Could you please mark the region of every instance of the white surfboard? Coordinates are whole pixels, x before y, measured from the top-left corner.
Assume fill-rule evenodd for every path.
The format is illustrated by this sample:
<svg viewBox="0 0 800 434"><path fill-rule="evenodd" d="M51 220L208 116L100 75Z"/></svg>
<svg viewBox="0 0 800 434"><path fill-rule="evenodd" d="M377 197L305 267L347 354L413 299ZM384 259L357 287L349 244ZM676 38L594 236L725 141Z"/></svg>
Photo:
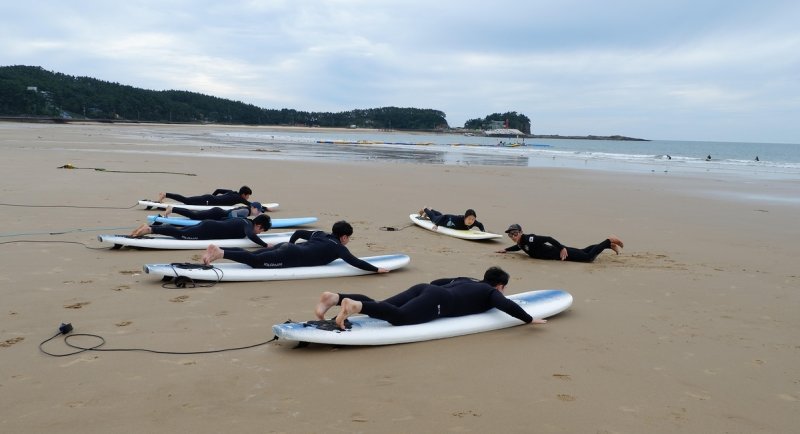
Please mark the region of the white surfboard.
<svg viewBox="0 0 800 434"><path fill-rule="evenodd" d="M483 313L451 318L440 318L427 323L403 326L394 326L385 321L362 315L355 315L347 318L352 325L348 330L340 330L331 325L331 321L287 322L273 326L273 333L279 338L292 341L338 345L383 345L415 342L446 338L495 330L524 324L523 322L497 309L492 309ZM564 311L571 306L573 298L569 293L561 290L540 290L515 294L508 297L518 303L531 316L538 319L546 318Z"/></svg>
<svg viewBox="0 0 800 434"><path fill-rule="evenodd" d="M133 238L127 235L100 235L96 238L101 242L113 244L113 248L130 247L169 250L205 250L211 243L220 247L239 247L243 248L258 247L263 247L246 238L233 239L195 240L184 240L166 236L158 235L150 235L138 238ZM288 242L294 232L282 232L280 233L262 233L258 235L262 240L269 244Z"/></svg>
<svg viewBox="0 0 800 434"><path fill-rule="evenodd" d="M434 231L434 224L428 219L421 218L418 214L414 213L409 216L412 222L417 225L428 230L457 238L469 240L483 240L500 238L504 237L501 235L487 232L483 232L476 229L470 230L459 230L447 228L448 227L438 226Z"/></svg>
<svg viewBox="0 0 800 434"><path fill-rule="evenodd" d="M146 209L165 209L169 206L178 207L195 211L206 210L217 207L226 210L242 207L245 204L240 204L228 206L218 205L187 205L176 202L165 203L146 200L139 200L138 204L146 207ZM278 203L262 203L262 206L266 207L271 211L278 209L279 205Z"/></svg>
<svg viewBox="0 0 800 434"><path fill-rule="evenodd" d="M239 263L216 263L211 266L205 266L201 264L147 264L143 266L144 272L158 277L187 277L193 280L218 281L253 281L286 280L338 277L372 274L372 272L359 269L348 264L341 259L337 259L329 264L320 266L267 269L253 268L247 265ZM393 270L406 266L410 261L410 257L402 254L394 254L359 258L379 268Z"/></svg>

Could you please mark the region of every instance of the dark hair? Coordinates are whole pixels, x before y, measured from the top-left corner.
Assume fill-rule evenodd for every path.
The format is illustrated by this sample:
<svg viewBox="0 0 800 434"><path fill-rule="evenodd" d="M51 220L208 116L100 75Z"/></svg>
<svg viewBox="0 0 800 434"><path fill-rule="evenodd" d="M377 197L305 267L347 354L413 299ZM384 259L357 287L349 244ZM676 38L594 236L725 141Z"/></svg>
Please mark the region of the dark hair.
<svg viewBox="0 0 800 434"><path fill-rule="evenodd" d="M340 238L345 235L350 236L353 234L353 229L351 225L346 221L342 220L337 222L333 224L332 229L332 233L336 238Z"/></svg>
<svg viewBox="0 0 800 434"><path fill-rule="evenodd" d="M260 214L253 219L252 222L255 225L259 225L265 230L263 231L267 231L272 227L271 218L269 215L265 214Z"/></svg>
<svg viewBox="0 0 800 434"><path fill-rule="evenodd" d="M466 217L471 216L477 217L476 214L476 212L472 209L467 209L465 212L464 216Z"/></svg>
<svg viewBox="0 0 800 434"><path fill-rule="evenodd" d="M484 275L483 280L491 286L495 286L499 284L507 285L510 277L510 275L499 267L494 266L487 269Z"/></svg>
<svg viewBox="0 0 800 434"><path fill-rule="evenodd" d="M239 194L243 196L246 195L252 195L253 192L252 191L248 186L242 186L239 190Z"/></svg>

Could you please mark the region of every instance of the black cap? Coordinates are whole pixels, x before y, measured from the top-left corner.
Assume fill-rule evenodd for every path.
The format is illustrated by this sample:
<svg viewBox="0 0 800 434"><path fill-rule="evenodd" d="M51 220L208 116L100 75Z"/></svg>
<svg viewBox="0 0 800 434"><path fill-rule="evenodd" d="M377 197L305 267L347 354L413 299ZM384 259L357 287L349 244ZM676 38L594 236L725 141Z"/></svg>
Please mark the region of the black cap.
<svg viewBox="0 0 800 434"><path fill-rule="evenodd" d="M505 232L506 233L512 232L513 231L517 231L522 232L522 229L520 225L518 224L511 224Z"/></svg>

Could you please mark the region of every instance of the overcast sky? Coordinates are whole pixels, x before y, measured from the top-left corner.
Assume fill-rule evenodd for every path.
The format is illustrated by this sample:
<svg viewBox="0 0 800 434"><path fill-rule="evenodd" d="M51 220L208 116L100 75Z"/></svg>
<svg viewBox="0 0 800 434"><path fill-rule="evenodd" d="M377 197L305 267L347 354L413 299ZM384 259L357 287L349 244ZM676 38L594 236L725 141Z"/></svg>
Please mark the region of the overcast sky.
<svg viewBox="0 0 800 434"><path fill-rule="evenodd" d="M142 88L188 90L241 101L266 108L332 112L388 106L428 108L444 111L451 127L497 112L515 111L531 118L533 134L620 135L656 139L800 143L800 1L733 2L729 0L510 1L362 0L319 1L281 0L95 1L40 0L4 3L0 17L0 65L32 65L76 76L87 76Z"/></svg>

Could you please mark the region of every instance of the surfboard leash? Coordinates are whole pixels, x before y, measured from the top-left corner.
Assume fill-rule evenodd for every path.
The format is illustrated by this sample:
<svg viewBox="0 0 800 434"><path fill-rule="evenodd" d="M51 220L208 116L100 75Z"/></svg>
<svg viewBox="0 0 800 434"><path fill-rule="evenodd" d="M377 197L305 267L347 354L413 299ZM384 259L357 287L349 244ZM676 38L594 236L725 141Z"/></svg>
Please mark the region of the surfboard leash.
<svg viewBox="0 0 800 434"><path fill-rule="evenodd" d="M109 170L104 168L86 167L76 167L70 163L57 167L59 169L91 170L100 172L119 173L144 174L168 174L188 176L197 176L196 174L192 173L173 172L163 171L133 171L113 170Z"/></svg>
<svg viewBox="0 0 800 434"><path fill-rule="evenodd" d="M250 345L212 350L194 351L185 351L187 352L155 350L144 348L99 348L106 344L106 339L97 334L79 333L70 334L73 330L71 323L62 323L59 327L59 331L51 337L43 341L39 344L39 348L42 353L55 357L64 357L78 354L89 351L106 352L145 352L157 354L178 355L191 355L210 354L249 349L265 345L279 339L275 336L269 340ZM76 350L65 353L52 353L44 349L45 345L60 335L64 335L63 340L65 345ZM71 339L80 337L84 338L92 338L98 341L97 345L83 346L69 341Z"/></svg>
<svg viewBox="0 0 800 434"><path fill-rule="evenodd" d="M139 205L137 200L137 203L129 207L98 206L88 206L66 205L38 205L22 204L4 203L0 203L0 206L20 207L35 208L66 208L89 209L132 209Z"/></svg>
<svg viewBox="0 0 800 434"><path fill-rule="evenodd" d="M164 281L162 288L168 289L203 288L212 287L221 281L224 276L224 271L221 269L210 265L189 263L170 263L174 276L164 276L162 280ZM187 276L183 276L178 273L177 269L201 269L212 270L218 279L207 283L199 283Z"/></svg>
<svg viewBox="0 0 800 434"><path fill-rule="evenodd" d="M383 226L379 228L380 230L385 231L400 231L414 225L413 223L410 223L400 227L388 226Z"/></svg>
<svg viewBox="0 0 800 434"><path fill-rule="evenodd" d="M6 244L19 243L53 243L76 244L81 245L86 248L92 250L106 250L108 247L92 247L85 244L81 242L74 241L52 240L15 240L9 241L0 242L0 245Z"/></svg>

